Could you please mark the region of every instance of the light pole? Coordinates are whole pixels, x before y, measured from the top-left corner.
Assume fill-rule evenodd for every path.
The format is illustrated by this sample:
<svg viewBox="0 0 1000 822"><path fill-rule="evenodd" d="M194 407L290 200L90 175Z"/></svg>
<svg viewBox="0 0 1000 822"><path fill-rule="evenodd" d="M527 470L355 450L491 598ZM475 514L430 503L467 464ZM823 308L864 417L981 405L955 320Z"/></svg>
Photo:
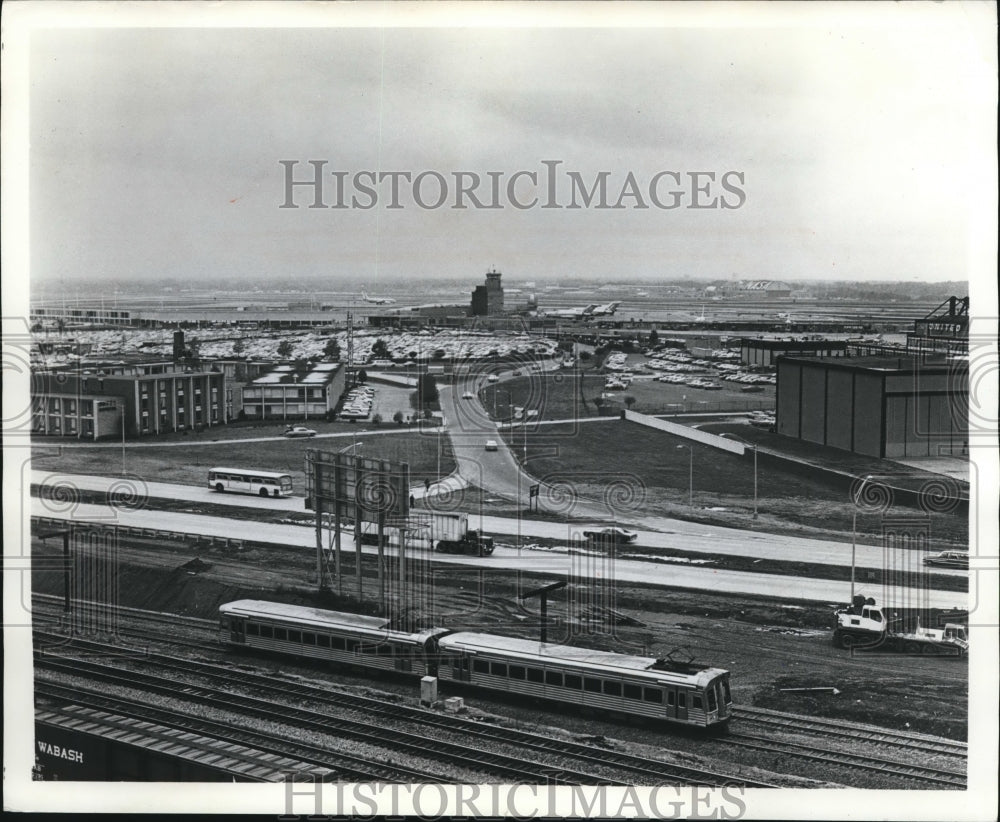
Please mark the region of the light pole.
<svg viewBox="0 0 1000 822"><path fill-rule="evenodd" d="M125 423L125 414L126 408L123 404L121 408L122 430L122 474L125 475L126 471L126 466Z"/></svg>
<svg viewBox="0 0 1000 822"><path fill-rule="evenodd" d="M346 446L338 451L337 453L343 453L350 449L356 449L359 447L363 447L364 443L359 444L356 440L356 435L355 440L351 445Z"/></svg>
<svg viewBox="0 0 1000 822"><path fill-rule="evenodd" d="M753 520L758 520L758 479L757 464L758 448L757 444L753 444L754 460L754 499Z"/></svg>
<svg viewBox="0 0 1000 822"><path fill-rule="evenodd" d="M693 508L693 450L691 446L682 444L675 446L679 449L687 449L689 452L689 506Z"/></svg>
<svg viewBox="0 0 1000 822"><path fill-rule="evenodd" d="M857 508L857 502L866 484L873 478L867 474L858 490L852 497L853 510L852 527L852 544L851 577L851 602L853 603L855 592L855 585L856 573L855 569L856 557L856 530Z"/></svg>

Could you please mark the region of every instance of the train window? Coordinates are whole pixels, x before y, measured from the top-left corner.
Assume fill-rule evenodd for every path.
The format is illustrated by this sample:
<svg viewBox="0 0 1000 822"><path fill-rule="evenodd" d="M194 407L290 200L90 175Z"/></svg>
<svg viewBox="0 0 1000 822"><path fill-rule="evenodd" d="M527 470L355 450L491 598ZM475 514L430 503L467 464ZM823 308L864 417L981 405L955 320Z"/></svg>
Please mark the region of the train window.
<svg viewBox="0 0 1000 822"><path fill-rule="evenodd" d="M507 677L507 664L492 662L490 666L490 673L495 676Z"/></svg>
<svg viewBox="0 0 1000 822"><path fill-rule="evenodd" d="M354 652L358 649L359 643L357 640L351 639L345 639L344 641L346 650L349 652Z"/></svg>
<svg viewBox="0 0 1000 822"><path fill-rule="evenodd" d="M338 650L345 650L345 640L341 637L337 637L335 636L330 638L332 648Z"/></svg>
<svg viewBox="0 0 1000 822"><path fill-rule="evenodd" d="M612 696L621 696L621 683L614 681L604 681L604 694Z"/></svg>
<svg viewBox="0 0 1000 822"><path fill-rule="evenodd" d="M248 636L259 636L259 626L253 623L248 623L246 627L246 632Z"/></svg>
<svg viewBox="0 0 1000 822"><path fill-rule="evenodd" d="M327 648L331 648L331 638L327 635L317 635L317 645L320 647Z"/></svg>
<svg viewBox="0 0 1000 822"><path fill-rule="evenodd" d="M475 659L473 661L472 668L474 672L479 673L489 673L489 666L487 662L483 660Z"/></svg>
<svg viewBox="0 0 1000 822"><path fill-rule="evenodd" d="M285 641L287 638L287 630L283 628L274 628L274 637L276 640Z"/></svg>
<svg viewBox="0 0 1000 822"><path fill-rule="evenodd" d="M707 692L708 704L708 708L711 712L717 710L717 699L714 687L710 687Z"/></svg>
<svg viewBox="0 0 1000 822"><path fill-rule="evenodd" d="M672 691L667 691L667 706L674 706L675 702L675 693Z"/></svg>
<svg viewBox="0 0 1000 822"><path fill-rule="evenodd" d="M701 696L696 694L692 696L692 708L701 710L703 707L703 701Z"/></svg>
<svg viewBox="0 0 1000 822"><path fill-rule="evenodd" d="M544 680L543 670L534 668L527 668L526 670L528 682L542 683Z"/></svg>
<svg viewBox="0 0 1000 822"><path fill-rule="evenodd" d="M545 676L547 685L561 687L563 684L563 676L560 672L554 671L546 671Z"/></svg>
<svg viewBox="0 0 1000 822"><path fill-rule="evenodd" d="M263 638L273 638L273 630L271 626L261 625L259 629L260 631L260 636Z"/></svg>
<svg viewBox="0 0 1000 822"><path fill-rule="evenodd" d="M686 708L686 693L679 692L677 696L677 703L679 708Z"/></svg>
<svg viewBox="0 0 1000 822"><path fill-rule="evenodd" d="M658 704L662 704L663 698L663 692L655 688L644 688L643 699L645 701Z"/></svg>
<svg viewBox="0 0 1000 822"><path fill-rule="evenodd" d="M642 700L642 688L637 685L624 684L623 689L623 694L625 698L637 700Z"/></svg>
<svg viewBox="0 0 1000 822"><path fill-rule="evenodd" d="M723 690L724 699L727 704L731 703L731 698L729 682L727 680L723 680L722 686Z"/></svg>
<svg viewBox="0 0 1000 822"><path fill-rule="evenodd" d="M296 630L288 630L288 641L297 643L301 643L302 639L300 631Z"/></svg>
<svg viewBox="0 0 1000 822"><path fill-rule="evenodd" d="M509 668L509 678L513 679L524 680L526 675L525 667L511 665Z"/></svg>
<svg viewBox="0 0 1000 822"><path fill-rule="evenodd" d="M582 686L582 679L580 676L567 674L564 678L564 686L571 689L580 690Z"/></svg>
<svg viewBox="0 0 1000 822"><path fill-rule="evenodd" d="M590 678L584 678L584 690L589 692L600 693L601 691L601 680Z"/></svg>
<svg viewBox="0 0 1000 822"><path fill-rule="evenodd" d="M302 636L302 640L303 644L310 645L316 645L316 635L312 633L307 632L303 632Z"/></svg>

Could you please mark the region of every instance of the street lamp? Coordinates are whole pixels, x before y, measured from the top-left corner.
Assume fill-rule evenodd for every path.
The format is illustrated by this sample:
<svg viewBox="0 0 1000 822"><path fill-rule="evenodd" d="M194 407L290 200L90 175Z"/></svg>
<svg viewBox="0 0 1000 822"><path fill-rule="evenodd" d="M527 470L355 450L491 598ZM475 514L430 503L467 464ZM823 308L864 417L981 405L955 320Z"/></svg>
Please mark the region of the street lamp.
<svg viewBox="0 0 1000 822"><path fill-rule="evenodd" d="M855 585L856 573L855 569L856 557L856 525L858 500L866 484L872 479L871 475L867 475L860 486L857 491L852 497L853 508L852 529L852 550L851 573L851 602L853 603L855 592Z"/></svg>
<svg viewBox="0 0 1000 822"><path fill-rule="evenodd" d="M757 444L753 444L754 460L754 500L753 519L755 522L758 518L758 477L757 466L758 448Z"/></svg>
<svg viewBox="0 0 1000 822"><path fill-rule="evenodd" d="M351 445L346 446L338 451L337 453L343 453L350 449L355 449L359 447L363 447L364 443L359 443L355 440Z"/></svg>
<svg viewBox="0 0 1000 822"><path fill-rule="evenodd" d="M691 446L682 444L675 446L679 449L687 449L689 452L689 506L693 507L693 450Z"/></svg>

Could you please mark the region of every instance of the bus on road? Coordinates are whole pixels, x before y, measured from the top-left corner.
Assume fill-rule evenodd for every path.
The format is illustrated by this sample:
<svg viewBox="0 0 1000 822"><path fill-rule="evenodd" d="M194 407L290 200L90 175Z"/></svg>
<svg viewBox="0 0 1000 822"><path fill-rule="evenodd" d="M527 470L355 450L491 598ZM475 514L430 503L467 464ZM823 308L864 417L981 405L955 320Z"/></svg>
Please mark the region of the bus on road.
<svg viewBox="0 0 1000 822"><path fill-rule="evenodd" d="M293 488L291 475L250 469L216 467L209 470L208 486L218 492L227 491L277 497L291 494Z"/></svg>

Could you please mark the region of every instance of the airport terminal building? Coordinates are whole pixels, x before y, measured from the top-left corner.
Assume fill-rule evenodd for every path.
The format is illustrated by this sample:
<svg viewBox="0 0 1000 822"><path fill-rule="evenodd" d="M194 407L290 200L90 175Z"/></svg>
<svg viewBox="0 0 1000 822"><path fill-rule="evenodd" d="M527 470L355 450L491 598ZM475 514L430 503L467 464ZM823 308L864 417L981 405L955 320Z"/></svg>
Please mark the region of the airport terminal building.
<svg viewBox="0 0 1000 822"><path fill-rule="evenodd" d="M877 458L906 458L968 454L968 413L969 367L966 360L909 356L848 358L828 358L783 356L777 360L776 433Z"/></svg>

